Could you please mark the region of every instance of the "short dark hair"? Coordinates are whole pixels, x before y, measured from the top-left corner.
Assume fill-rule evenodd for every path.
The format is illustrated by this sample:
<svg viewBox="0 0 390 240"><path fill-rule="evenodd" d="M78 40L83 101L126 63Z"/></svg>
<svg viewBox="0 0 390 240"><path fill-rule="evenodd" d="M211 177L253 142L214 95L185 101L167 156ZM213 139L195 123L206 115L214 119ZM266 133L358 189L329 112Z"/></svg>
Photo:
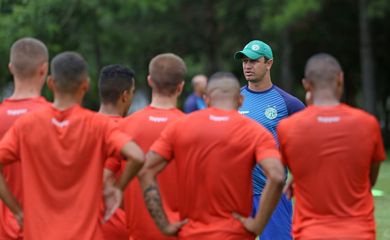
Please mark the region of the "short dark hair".
<svg viewBox="0 0 390 240"><path fill-rule="evenodd" d="M170 96L174 94L177 87L182 81L183 83L187 70L186 65L182 59L178 56L172 53L163 53L165 54L160 54L154 57L151 61L149 65L149 73L152 80L155 85L155 90L159 93L165 95Z"/></svg>
<svg viewBox="0 0 390 240"><path fill-rule="evenodd" d="M83 57L79 53L73 52L64 52L55 56L51 62L51 73L54 82L59 92L70 94L74 93L84 80L88 78L87 64Z"/></svg>
<svg viewBox="0 0 390 240"><path fill-rule="evenodd" d="M99 95L102 103L107 104L116 104L120 96L123 92L131 89L134 85L134 76L135 74L133 70L125 66L117 64L114 64L103 67L100 73L98 88L99 88Z"/></svg>
<svg viewBox="0 0 390 240"><path fill-rule="evenodd" d="M23 78L27 78L34 74L37 70L40 65L48 61L49 56L48 55L48 50L44 43L39 40L34 38L26 37L27 38L22 38L14 42L10 50L10 62L14 69L13 75L14 74Z"/></svg>

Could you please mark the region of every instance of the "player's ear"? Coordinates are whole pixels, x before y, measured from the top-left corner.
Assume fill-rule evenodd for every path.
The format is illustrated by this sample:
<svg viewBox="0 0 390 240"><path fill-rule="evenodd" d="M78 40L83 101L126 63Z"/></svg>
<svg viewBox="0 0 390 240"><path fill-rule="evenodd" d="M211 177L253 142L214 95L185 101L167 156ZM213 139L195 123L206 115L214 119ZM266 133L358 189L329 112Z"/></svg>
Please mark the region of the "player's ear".
<svg viewBox="0 0 390 240"><path fill-rule="evenodd" d="M344 74L343 72L339 72L341 73L337 74L337 80L336 84L337 90L337 97L340 98L341 98L342 94L343 94L344 86Z"/></svg>
<svg viewBox="0 0 390 240"><path fill-rule="evenodd" d="M38 70L39 71L39 75L42 76L42 77L47 75L48 71L48 62L43 62L45 63L41 64Z"/></svg>
<svg viewBox="0 0 390 240"><path fill-rule="evenodd" d="M154 84L152 79L150 75L148 75L147 78L148 85L152 88L153 88Z"/></svg>
<svg viewBox="0 0 390 240"><path fill-rule="evenodd" d="M53 77L50 75L49 75L47 79L47 85L50 91L54 92L55 90L55 86Z"/></svg>
<svg viewBox="0 0 390 240"><path fill-rule="evenodd" d="M211 99L210 98L207 94L203 94L203 96L202 96L207 106L210 107L211 103Z"/></svg>
<svg viewBox="0 0 390 240"><path fill-rule="evenodd" d="M307 105L309 105L313 104L312 85L312 83L306 79L304 78L303 77L302 82L303 86L306 92L305 97L305 101Z"/></svg>
<svg viewBox="0 0 390 240"><path fill-rule="evenodd" d="M311 91L312 89L312 83L308 80L304 78L302 80L302 84L306 92L307 91Z"/></svg>
<svg viewBox="0 0 390 240"><path fill-rule="evenodd" d="M80 87L81 89L84 93L88 91L90 84L90 80L88 76L85 80L82 81L84 82L82 82Z"/></svg>
<svg viewBox="0 0 390 240"><path fill-rule="evenodd" d="M238 98L238 108L242 106L244 100L244 96L240 94Z"/></svg>
<svg viewBox="0 0 390 240"><path fill-rule="evenodd" d="M14 75L14 69L12 63L9 63L8 66L8 68L11 74Z"/></svg>
<svg viewBox="0 0 390 240"><path fill-rule="evenodd" d="M176 91L177 95L180 95L182 92L183 91L185 82L183 80L177 87Z"/></svg>

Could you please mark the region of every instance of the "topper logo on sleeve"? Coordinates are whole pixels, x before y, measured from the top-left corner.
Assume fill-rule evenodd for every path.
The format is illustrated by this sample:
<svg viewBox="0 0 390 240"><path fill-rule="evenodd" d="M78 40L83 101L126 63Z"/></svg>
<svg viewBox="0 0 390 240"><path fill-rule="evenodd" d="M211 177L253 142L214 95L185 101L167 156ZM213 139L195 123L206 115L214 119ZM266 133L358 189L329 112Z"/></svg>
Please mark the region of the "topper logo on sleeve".
<svg viewBox="0 0 390 240"><path fill-rule="evenodd" d="M168 120L168 118L166 117L159 117L149 116L149 121L157 123L161 123L169 121Z"/></svg>
<svg viewBox="0 0 390 240"><path fill-rule="evenodd" d="M229 116L219 116L209 115L209 119L212 121L219 122L225 121L229 121L230 117L229 119Z"/></svg>
<svg viewBox="0 0 390 240"><path fill-rule="evenodd" d="M274 107L268 107L265 111L264 113L267 118L271 120L275 119L277 117L278 113L276 108Z"/></svg>
<svg viewBox="0 0 390 240"><path fill-rule="evenodd" d="M7 115L14 116L16 116L24 114L29 110L27 109L11 109L7 110Z"/></svg>
<svg viewBox="0 0 390 240"><path fill-rule="evenodd" d="M56 126L62 128L69 125L69 120L59 121L57 119L53 118L52 117L51 122Z"/></svg>

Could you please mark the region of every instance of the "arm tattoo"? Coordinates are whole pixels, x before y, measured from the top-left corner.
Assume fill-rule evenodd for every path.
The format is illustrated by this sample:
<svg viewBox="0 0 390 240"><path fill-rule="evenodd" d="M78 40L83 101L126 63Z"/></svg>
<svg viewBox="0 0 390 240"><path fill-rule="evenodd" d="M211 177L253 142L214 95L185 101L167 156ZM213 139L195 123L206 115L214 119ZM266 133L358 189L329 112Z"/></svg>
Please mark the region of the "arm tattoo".
<svg viewBox="0 0 390 240"><path fill-rule="evenodd" d="M162 204L160 193L157 185L152 184L148 186L147 186L144 191L144 200L148 210L153 219L155 223L161 231L168 225L169 225L169 222L166 215L164 210Z"/></svg>

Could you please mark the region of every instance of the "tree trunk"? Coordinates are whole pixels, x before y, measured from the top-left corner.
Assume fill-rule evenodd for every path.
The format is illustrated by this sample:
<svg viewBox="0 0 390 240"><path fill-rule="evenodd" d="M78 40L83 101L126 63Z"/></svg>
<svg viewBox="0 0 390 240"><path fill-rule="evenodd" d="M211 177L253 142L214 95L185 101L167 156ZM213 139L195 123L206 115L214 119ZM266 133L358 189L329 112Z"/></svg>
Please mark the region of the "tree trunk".
<svg viewBox="0 0 390 240"><path fill-rule="evenodd" d="M205 8L204 11L206 22L206 29L205 27L206 34L205 43L207 60L208 64L207 63L206 70L207 74L211 74L218 70L217 46L218 46L218 32L216 18L215 6L215 2L212 0L206 0Z"/></svg>
<svg viewBox="0 0 390 240"><path fill-rule="evenodd" d="M286 91L290 93L292 92L293 88L293 80L291 68L291 49L292 49L291 45L290 36L290 32L288 27L284 28L284 29L282 33L282 48L281 65L280 63L281 69L281 80L282 88Z"/></svg>
<svg viewBox="0 0 390 240"><path fill-rule="evenodd" d="M367 4L366 0L359 0L359 17L360 39L360 53L361 71L363 91L364 101L364 106L365 110L373 114L377 113L375 104L376 100L375 91L374 65L372 53L371 40L369 22L367 14Z"/></svg>

